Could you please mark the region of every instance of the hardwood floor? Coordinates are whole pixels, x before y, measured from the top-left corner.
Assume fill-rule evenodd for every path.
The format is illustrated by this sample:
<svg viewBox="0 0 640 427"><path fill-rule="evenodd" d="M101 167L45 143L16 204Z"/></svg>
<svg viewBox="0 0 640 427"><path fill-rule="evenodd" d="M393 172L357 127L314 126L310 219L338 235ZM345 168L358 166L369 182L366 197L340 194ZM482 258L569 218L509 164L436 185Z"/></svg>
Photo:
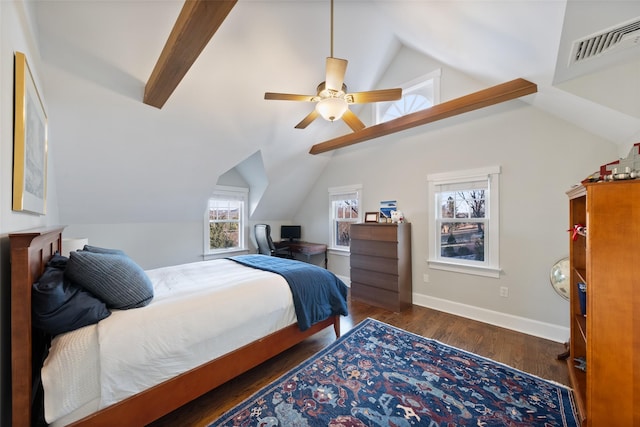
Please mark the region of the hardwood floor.
<svg viewBox="0 0 640 427"><path fill-rule="evenodd" d="M562 344L415 305L399 314L354 301L350 305L350 315L341 319L341 330L343 334L365 318L370 317L406 330L498 361L537 376L567 385L569 384L566 362L557 360L556 356L565 350ZM335 340L333 330L327 329L310 338L237 378L232 380L151 424L150 427L199 426L206 426L225 412Z"/></svg>

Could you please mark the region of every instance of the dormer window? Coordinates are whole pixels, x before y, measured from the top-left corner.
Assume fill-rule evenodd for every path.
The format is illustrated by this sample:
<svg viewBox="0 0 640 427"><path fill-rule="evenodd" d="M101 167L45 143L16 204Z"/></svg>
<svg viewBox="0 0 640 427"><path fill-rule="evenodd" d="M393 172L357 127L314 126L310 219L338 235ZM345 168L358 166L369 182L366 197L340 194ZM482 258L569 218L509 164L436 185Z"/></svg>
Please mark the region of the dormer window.
<svg viewBox="0 0 640 427"><path fill-rule="evenodd" d="M248 188L217 186L208 201L208 206L204 218L204 252L205 256L245 250L246 246L245 232L247 220L246 210L248 195Z"/></svg>

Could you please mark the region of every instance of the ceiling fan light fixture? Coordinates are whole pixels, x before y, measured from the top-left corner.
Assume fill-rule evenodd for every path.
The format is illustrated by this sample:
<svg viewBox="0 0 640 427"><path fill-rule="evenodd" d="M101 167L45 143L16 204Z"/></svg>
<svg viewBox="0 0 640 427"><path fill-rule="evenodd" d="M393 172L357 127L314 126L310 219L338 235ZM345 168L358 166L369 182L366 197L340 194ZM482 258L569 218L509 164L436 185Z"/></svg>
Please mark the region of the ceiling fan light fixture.
<svg viewBox="0 0 640 427"><path fill-rule="evenodd" d="M342 115L347 111L348 105L347 101L343 98L339 97L330 97L319 100L316 106L316 110L325 120L329 121L333 121L341 119Z"/></svg>
<svg viewBox="0 0 640 427"><path fill-rule="evenodd" d="M296 129L304 129L320 116L331 122L342 119L355 133L367 127L348 107L349 104L357 104L387 101L395 101L401 98L402 89L390 89L361 92L349 94L344 79L348 62L346 59L336 58L333 54L333 6L334 0L331 0L331 25L330 56L326 58L325 69L325 80L316 87L316 95L306 95L265 92L265 99L310 102L316 102L315 109L308 114L304 119L295 126Z"/></svg>

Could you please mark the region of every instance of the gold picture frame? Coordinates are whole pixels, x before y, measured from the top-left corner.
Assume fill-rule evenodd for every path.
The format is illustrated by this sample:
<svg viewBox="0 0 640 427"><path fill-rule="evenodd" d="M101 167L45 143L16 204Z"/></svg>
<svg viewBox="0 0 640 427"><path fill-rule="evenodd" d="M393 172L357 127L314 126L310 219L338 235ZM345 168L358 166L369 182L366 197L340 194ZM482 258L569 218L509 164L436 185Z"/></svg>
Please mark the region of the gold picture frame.
<svg viewBox="0 0 640 427"><path fill-rule="evenodd" d="M30 212L42 215L46 214L47 168L47 118L43 104L24 53L15 52L14 85L14 150L13 173L13 210Z"/></svg>

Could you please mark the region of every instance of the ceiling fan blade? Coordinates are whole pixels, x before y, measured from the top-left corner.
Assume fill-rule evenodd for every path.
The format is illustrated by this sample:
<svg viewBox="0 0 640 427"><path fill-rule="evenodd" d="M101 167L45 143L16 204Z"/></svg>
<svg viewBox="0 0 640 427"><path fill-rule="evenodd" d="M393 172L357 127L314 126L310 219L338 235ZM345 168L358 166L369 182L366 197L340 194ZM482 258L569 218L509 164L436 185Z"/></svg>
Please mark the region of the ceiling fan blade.
<svg viewBox="0 0 640 427"><path fill-rule="evenodd" d="M282 93L276 93L266 92L264 96L264 100L276 100L297 101L310 102L314 101L315 96L313 95L286 94Z"/></svg>
<svg viewBox="0 0 640 427"><path fill-rule="evenodd" d="M346 98L349 103L366 103L388 101L393 101L401 99L402 95L402 89L398 88L393 89L388 89L351 93L347 94Z"/></svg>
<svg viewBox="0 0 640 427"><path fill-rule="evenodd" d="M351 110L347 109L343 115L342 118L349 127L355 132L359 131L365 128L364 124Z"/></svg>
<svg viewBox="0 0 640 427"><path fill-rule="evenodd" d="M319 116L319 114L315 109L310 113L299 123L295 126L295 128L300 129L304 129L313 121Z"/></svg>
<svg viewBox="0 0 640 427"><path fill-rule="evenodd" d="M337 91L341 90L344 82L344 78L346 71L348 61L344 59L335 58L331 57L327 57L326 62L326 72L325 85L326 89Z"/></svg>

